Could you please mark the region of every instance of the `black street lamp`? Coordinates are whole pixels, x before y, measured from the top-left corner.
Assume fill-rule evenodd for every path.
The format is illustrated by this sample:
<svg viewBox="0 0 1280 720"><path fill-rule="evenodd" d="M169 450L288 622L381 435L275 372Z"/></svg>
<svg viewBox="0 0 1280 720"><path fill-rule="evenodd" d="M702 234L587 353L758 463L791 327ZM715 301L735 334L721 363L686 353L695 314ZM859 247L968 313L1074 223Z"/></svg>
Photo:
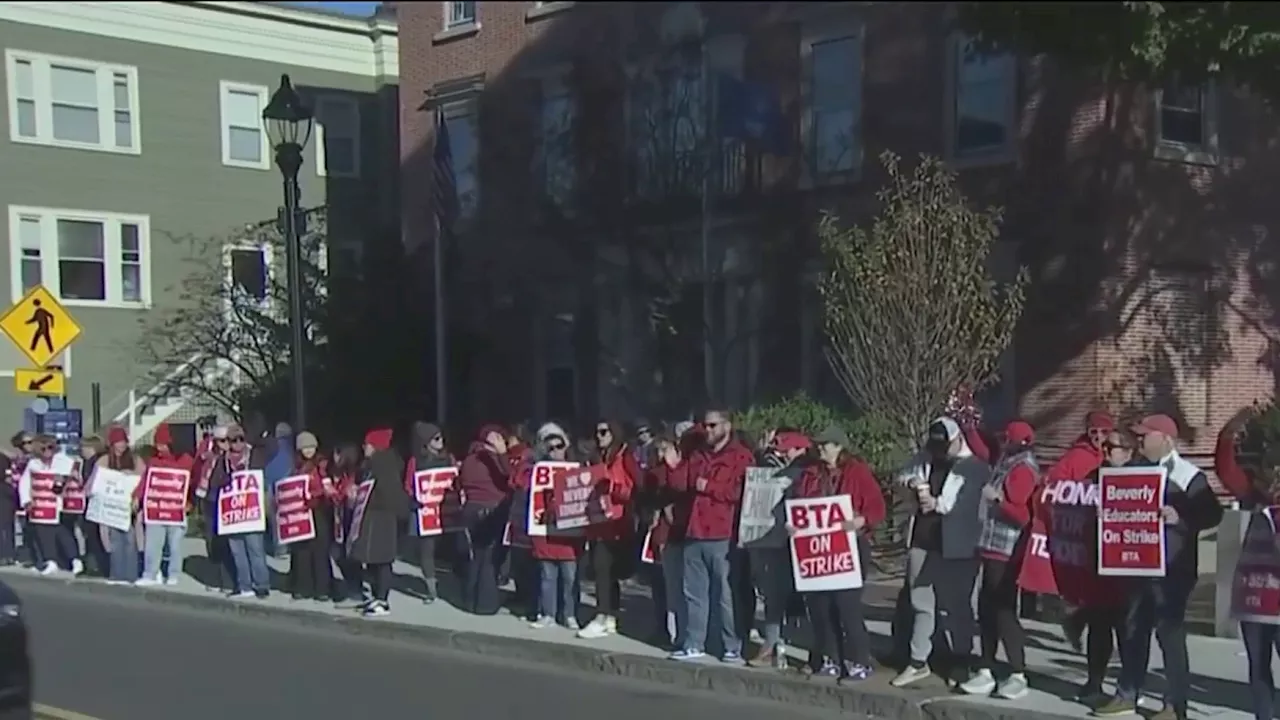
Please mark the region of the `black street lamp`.
<svg viewBox="0 0 1280 720"><path fill-rule="evenodd" d="M279 211L278 226L285 239L289 301L290 341L294 407L292 420L295 433L306 429L303 310L302 306L301 239L306 230L306 219L300 207L298 174L303 162L303 153L310 139L313 127L313 111L306 106L292 85L288 74L283 74L280 85L263 111L264 124L275 151L275 160L283 177L284 205Z"/></svg>

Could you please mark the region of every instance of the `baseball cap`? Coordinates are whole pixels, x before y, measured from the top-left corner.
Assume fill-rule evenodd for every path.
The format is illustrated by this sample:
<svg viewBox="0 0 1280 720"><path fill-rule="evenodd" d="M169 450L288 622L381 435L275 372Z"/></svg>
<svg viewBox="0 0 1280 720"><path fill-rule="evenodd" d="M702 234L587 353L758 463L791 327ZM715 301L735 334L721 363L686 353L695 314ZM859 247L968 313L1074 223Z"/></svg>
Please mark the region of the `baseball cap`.
<svg viewBox="0 0 1280 720"><path fill-rule="evenodd" d="M781 432L776 435L774 439L774 447L779 451L784 452L794 450L807 450L811 444L809 440L804 434L797 432Z"/></svg>
<svg viewBox="0 0 1280 720"><path fill-rule="evenodd" d="M1007 424L1004 431L1005 441L1013 443L1032 444L1035 438L1034 430L1030 424L1021 420L1014 420Z"/></svg>
<svg viewBox="0 0 1280 720"><path fill-rule="evenodd" d="M1130 430L1136 435L1140 436L1155 433L1160 433L1177 440L1179 433L1177 424L1170 416L1163 414L1146 415L1141 421L1131 426Z"/></svg>
<svg viewBox="0 0 1280 720"><path fill-rule="evenodd" d="M942 417L934 421L930 426L927 433L927 440L932 443L949 443L962 433L958 424L954 419L947 417Z"/></svg>
<svg viewBox="0 0 1280 720"><path fill-rule="evenodd" d="M1115 423L1111 414L1105 411L1093 411L1088 413L1085 424L1087 429L1099 429L1110 430L1115 428Z"/></svg>

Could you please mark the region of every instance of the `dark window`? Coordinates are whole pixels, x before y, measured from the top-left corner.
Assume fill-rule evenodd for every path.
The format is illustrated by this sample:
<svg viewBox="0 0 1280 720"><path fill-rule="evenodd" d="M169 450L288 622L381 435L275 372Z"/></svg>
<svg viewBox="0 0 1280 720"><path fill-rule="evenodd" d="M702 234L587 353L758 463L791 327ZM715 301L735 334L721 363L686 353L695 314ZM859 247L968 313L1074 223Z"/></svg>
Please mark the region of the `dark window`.
<svg viewBox="0 0 1280 720"><path fill-rule="evenodd" d="M267 270L262 251L255 249L236 249L231 251L231 270L233 286L251 297L261 300L267 298Z"/></svg>

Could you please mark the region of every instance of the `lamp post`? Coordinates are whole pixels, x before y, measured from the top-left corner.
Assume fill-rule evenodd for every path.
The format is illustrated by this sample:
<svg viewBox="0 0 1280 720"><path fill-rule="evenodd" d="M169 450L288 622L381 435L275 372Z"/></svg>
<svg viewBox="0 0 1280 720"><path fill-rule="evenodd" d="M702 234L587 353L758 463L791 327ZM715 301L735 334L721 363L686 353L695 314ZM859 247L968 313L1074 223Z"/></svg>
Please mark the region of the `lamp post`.
<svg viewBox="0 0 1280 720"><path fill-rule="evenodd" d="M283 74L280 85L263 111L264 124L275 151L275 160L283 178L284 205L278 212L278 226L285 239L289 306L291 364L293 389L293 426L296 433L306 428L304 340L301 264L301 237L306 231L306 219L300 208L299 171L303 162L303 153L309 141L313 127L313 111L306 106L292 85L288 74Z"/></svg>

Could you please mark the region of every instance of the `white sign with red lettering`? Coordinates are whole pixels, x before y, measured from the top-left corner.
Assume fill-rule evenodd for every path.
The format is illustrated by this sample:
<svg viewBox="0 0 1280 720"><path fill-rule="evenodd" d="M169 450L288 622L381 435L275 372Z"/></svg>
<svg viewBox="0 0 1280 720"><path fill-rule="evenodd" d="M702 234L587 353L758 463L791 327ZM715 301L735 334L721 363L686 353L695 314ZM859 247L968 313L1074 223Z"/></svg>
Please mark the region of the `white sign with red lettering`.
<svg viewBox="0 0 1280 720"><path fill-rule="evenodd" d="M546 514L547 502L555 487L556 478L580 467L576 462L543 461L535 464L531 471L528 508L526 519L526 528L528 536L544 537L548 535L549 522Z"/></svg>
<svg viewBox="0 0 1280 720"><path fill-rule="evenodd" d="M263 470L245 470L233 472L229 483L221 488L218 494L218 535L231 535L266 531Z"/></svg>
<svg viewBox="0 0 1280 720"><path fill-rule="evenodd" d="M859 559L856 532L843 529L843 524L854 517L851 497L845 495L832 497L786 500L786 513L789 526L794 530L789 543L796 591L804 592L828 591L861 588L864 581Z"/></svg>
<svg viewBox="0 0 1280 720"><path fill-rule="evenodd" d="M458 471L454 466L416 471L413 478L415 498L418 504L416 529L419 536L425 537L443 534L442 511L446 493L454 486Z"/></svg>

